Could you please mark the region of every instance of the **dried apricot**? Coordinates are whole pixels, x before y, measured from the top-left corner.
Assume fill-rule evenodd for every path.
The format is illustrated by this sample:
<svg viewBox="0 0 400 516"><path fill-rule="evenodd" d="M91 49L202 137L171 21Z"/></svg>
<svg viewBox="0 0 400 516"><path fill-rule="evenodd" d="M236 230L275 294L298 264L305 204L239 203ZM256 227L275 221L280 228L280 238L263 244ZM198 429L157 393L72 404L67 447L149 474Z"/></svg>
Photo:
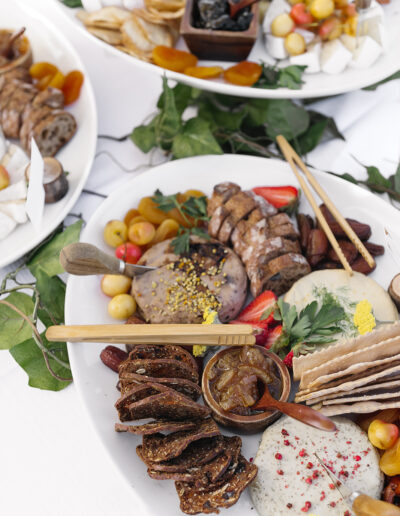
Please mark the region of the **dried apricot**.
<svg viewBox="0 0 400 516"><path fill-rule="evenodd" d="M225 70L224 75L225 80L233 84L244 86L252 86L260 78L262 71L262 67L258 64L253 62L247 61L243 61Z"/></svg>
<svg viewBox="0 0 400 516"><path fill-rule="evenodd" d="M65 82L65 76L59 71L57 71L52 77L50 82L49 82L48 86L54 88L61 90L62 90L63 87Z"/></svg>
<svg viewBox="0 0 400 516"><path fill-rule="evenodd" d="M193 67L197 64L198 58L191 53L160 45L153 49L152 56L154 63L163 68L178 72L182 72L189 67Z"/></svg>
<svg viewBox="0 0 400 516"><path fill-rule="evenodd" d="M136 209L130 209L125 215L124 219L124 223L128 226L129 226L131 220L135 217L139 216L139 211Z"/></svg>
<svg viewBox="0 0 400 516"><path fill-rule="evenodd" d="M29 72L32 78L37 79L41 79L46 76L51 76L55 75L58 71L58 68L54 65L50 63L46 62L37 62L30 67Z"/></svg>
<svg viewBox="0 0 400 516"><path fill-rule="evenodd" d="M68 73L65 79L64 86L63 84L62 90L64 95L65 105L69 105L75 101L79 98L80 92L84 79L82 72L76 70Z"/></svg>
<svg viewBox="0 0 400 516"><path fill-rule="evenodd" d="M223 71L223 68L219 66L213 66L209 67L201 66L192 66L184 69L184 74L194 77L202 79L211 79L215 78L220 77Z"/></svg>
<svg viewBox="0 0 400 516"><path fill-rule="evenodd" d="M140 202L138 208L139 213L149 221L154 224L161 224L165 220L170 217L164 212L158 208L155 202L149 197L143 197Z"/></svg>
<svg viewBox="0 0 400 516"><path fill-rule="evenodd" d="M158 243L176 236L178 232L179 226L178 222L172 219L167 219L160 224L160 225L156 230L155 236L151 242L151 245Z"/></svg>
<svg viewBox="0 0 400 516"><path fill-rule="evenodd" d="M195 198L202 197L206 197L206 196L202 191L193 189L189 189L183 193L185 200L189 199L191 197L197 197Z"/></svg>
<svg viewBox="0 0 400 516"><path fill-rule="evenodd" d="M53 75L47 75L43 77L36 82L36 87L41 91L47 88L49 85L53 77Z"/></svg>

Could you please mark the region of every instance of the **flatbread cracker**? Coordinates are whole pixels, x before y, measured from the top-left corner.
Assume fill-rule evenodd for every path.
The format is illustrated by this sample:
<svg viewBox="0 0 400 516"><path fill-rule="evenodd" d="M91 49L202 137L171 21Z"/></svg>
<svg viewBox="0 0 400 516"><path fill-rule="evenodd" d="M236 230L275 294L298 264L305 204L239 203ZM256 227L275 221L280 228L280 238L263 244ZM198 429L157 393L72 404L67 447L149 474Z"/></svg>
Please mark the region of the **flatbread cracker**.
<svg viewBox="0 0 400 516"><path fill-rule="evenodd" d="M293 375L295 381L300 380L303 373L329 361L337 357L372 345L383 340L386 340L400 335L400 321L397 321L392 324L384 325L369 333L349 339L341 339L335 344L314 353L293 358Z"/></svg>
<svg viewBox="0 0 400 516"><path fill-rule="evenodd" d="M384 340L367 347L345 354L341 354L329 361L303 373L301 377L300 388L308 387L313 385L315 381L319 381L321 377L344 370L348 367L354 364L358 364L364 362L371 362L400 353L400 336Z"/></svg>
<svg viewBox="0 0 400 516"><path fill-rule="evenodd" d="M340 404L354 403L357 402L372 401L372 400L376 401L394 398L400 398L400 394L398 390L394 392L386 392L373 394L369 394L357 396L344 397L344 398L326 400L322 402L322 405L325 406Z"/></svg>
<svg viewBox="0 0 400 516"><path fill-rule="evenodd" d="M320 397L320 396L337 392L346 392L351 391L355 388L374 383L378 379L390 376L392 374L399 373L400 369L400 363L398 362L389 368L385 366L378 367L374 373L367 376L363 376L343 383L333 382L333 385L324 389L306 393L296 397L296 402L306 401L306 400Z"/></svg>
<svg viewBox="0 0 400 516"><path fill-rule="evenodd" d="M387 378L383 378L379 380L373 385L367 385L363 387L357 388L352 390L352 394L369 392L383 388L391 389L397 387L400 389L400 376L394 376L392 381L387 381ZM346 392L342 392L323 396L306 402L307 405L311 405L319 403L325 400L334 399L346 396L350 393Z"/></svg>
<svg viewBox="0 0 400 516"><path fill-rule="evenodd" d="M366 362L356 363L347 368L343 370L338 371L334 373L322 376L313 381L308 387L308 388L312 389L331 382L344 377L350 376L367 371L372 368L381 366L387 364L389 365L395 361L400 361L400 354L396 354L379 360L374 360Z"/></svg>
<svg viewBox="0 0 400 516"><path fill-rule="evenodd" d="M382 410L394 408L400 408L400 400L396 401L377 402L369 401L346 405L336 405L327 407L323 407L318 411L327 416L332 416L340 414L353 413L370 413Z"/></svg>

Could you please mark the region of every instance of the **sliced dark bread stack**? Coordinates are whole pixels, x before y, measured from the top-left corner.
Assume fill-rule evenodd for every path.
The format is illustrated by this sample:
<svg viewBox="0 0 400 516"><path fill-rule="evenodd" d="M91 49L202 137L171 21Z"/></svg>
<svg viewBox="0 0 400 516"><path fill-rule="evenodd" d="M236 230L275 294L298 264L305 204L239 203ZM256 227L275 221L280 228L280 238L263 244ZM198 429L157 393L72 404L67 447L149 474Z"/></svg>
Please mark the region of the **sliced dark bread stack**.
<svg viewBox="0 0 400 516"><path fill-rule="evenodd" d="M257 474L257 467L244 459L241 455L241 439L237 437L225 437L221 435L217 425L210 416L210 409L195 402L201 393L197 365L192 355L179 346L163 346L142 345L134 347L127 359L119 365L121 396L115 405L121 422L114 425L117 432L143 436L143 443L137 447L137 454L146 465L149 477L160 480L175 480L182 511L190 514L218 512L220 507L228 507L237 501L241 493ZM125 425L126 421L143 419L152 418L153 421L138 425Z"/></svg>
<svg viewBox="0 0 400 516"><path fill-rule="evenodd" d="M302 254L298 239L299 235L286 213L278 213L276 209L261 197L257 196L251 191L242 191L239 186L233 183L226 182L216 185L208 205L208 214L210 218L208 230L211 236L225 243L231 242L235 251L243 261L250 281L250 291L255 298L264 290L272 290L278 295L287 291L296 280L310 272L310 267L306 259Z"/></svg>
<svg viewBox="0 0 400 516"><path fill-rule="evenodd" d="M43 156L53 156L69 141L76 132L77 126L74 116L63 110L64 104L64 97L62 91L52 88L47 88L40 92L31 82L28 70L22 68L17 68L0 76L0 124L6 138L19 138L22 146L26 152L30 152L31 139L34 138Z"/></svg>

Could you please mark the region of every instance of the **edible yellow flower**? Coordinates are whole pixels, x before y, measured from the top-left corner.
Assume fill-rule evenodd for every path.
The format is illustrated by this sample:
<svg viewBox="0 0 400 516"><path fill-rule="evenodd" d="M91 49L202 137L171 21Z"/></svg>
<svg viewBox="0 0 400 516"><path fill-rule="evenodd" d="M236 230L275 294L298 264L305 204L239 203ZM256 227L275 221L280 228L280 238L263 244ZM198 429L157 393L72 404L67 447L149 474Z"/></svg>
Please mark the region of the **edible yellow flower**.
<svg viewBox="0 0 400 516"><path fill-rule="evenodd" d="M372 312L372 305L366 300L362 300L356 305L356 309L354 314L353 321L358 330L359 334L362 335L372 331L376 326L376 321L374 316Z"/></svg>
<svg viewBox="0 0 400 516"><path fill-rule="evenodd" d="M213 324L215 321L217 317L217 312L210 309L208 309L204 312L203 317L203 323L201 324ZM202 356L206 353L207 349L207 346L201 345L194 345L193 348L193 354L195 357Z"/></svg>

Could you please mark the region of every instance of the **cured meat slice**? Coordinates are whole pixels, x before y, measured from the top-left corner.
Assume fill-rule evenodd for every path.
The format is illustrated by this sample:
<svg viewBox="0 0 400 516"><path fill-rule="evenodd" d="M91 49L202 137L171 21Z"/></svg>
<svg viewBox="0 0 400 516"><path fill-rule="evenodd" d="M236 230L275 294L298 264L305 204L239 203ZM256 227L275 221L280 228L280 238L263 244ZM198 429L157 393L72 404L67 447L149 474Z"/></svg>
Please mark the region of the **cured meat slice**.
<svg viewBox="0 0 400 516"><path fill-rule="evenodd" d="M179 456L191 443L200 439L216 436L220 433L217 424L212 418L199 421L196 428L192 430L182 431L165 436L161 434L147 435L143 436L143 442L141 451L141 455L148 461L155 462L160 462L172 459Z"/></svg>
<svg viewBox="0 0 400 516"><path fill-rule="evenodd" d="M36 124L51 114L52 111L50 107L46 106L42 106L34 107L31 105L27 105L24 110L22 117L23 122L21 127L19 136L22 146L25 150L28 147L31 133Z"/></svg>
<svg viewBox="0 0 400 516"><path fill-rule="evenodd" d="M77 129L77 124L73 115L68 112L60 110L52 110L52 113L47 117L40 121L34 128L31 135L36 142L40 151L43 156L54 156L58 151L62 147L71 140ZM27 148L25 150L30 151L30 139L29 139Z"/></svg>
<svg viewBox="0 0 400 516"><path fill-rule="evenodd" d="M212 487L208 490L201 490L189 483L181 482L174 483L180 499L180 507L183 512L187 514L210 513L214 512L219 513L219 508L227 508L235 504L239 498L243 490L253 481L257 474L257 466L247 461L244 457L240 455L237 467L232 477L224 483L216 487Z"/></svg>
<svg viewBox="0 0 400 516"><path fill-rule="evenodd" d="M180 378L156 378L134 373L124 373L120 375L120 382L122 394L124 394L129 391L132 386L136 383L144 383L148 382L160 384L175 390L186 396L187 396L195 401L201 396L201 387L192 381Z"/></svg>
<svg viewBox="0 0 400 516"><path fill-rule="evenodd" d="M219 435L214 437L201 439L190 444L182 453L179 457L166 461L156 463L148 460L142 455L142 446L140 445L136 448L136 452L143 462L153 471L162 471L171 473L176 472L185 472L191 468L198 467L211 461L222 453L225 447L225 442L223 436Z"/></svg>
<svg viewBox="0 0 400 516"><path fill-rule="evenodd" d="M162 480L175 480L194 483L197 487L206 486L219 480L225 473L232 463L234 464L233 469L236 469L238 458L241 448L241 441L240 437L235 436L233 437L223 437L224 443L224 451L210 461L202 465L197 465L187 469L183 472L161 471L149 468L148 473L151 478Z"/></svg>
<svg viewBox="0 0 400 516"><path fill-rule="evenodd" d="M35 97L32 103L32 106L37 107L46 106L55 109L62 109L64 106L64 96L61 90L54 88L49 87L44 90L38 93Z"/></svg>
<svg viewBox="0 0 400 516"><path fill-rule="evenodd" d="M167 392L153 395L131 404L125 407L119 411L121 422L149 418L162 418L174 420L201 419L209 416L211 412L209 408L194 402L190 399L171 389L167 389Z"/></svg>
<svg viewBox="0 0 400 516"><path fill-rule="evenodd" d="M216 209L221 206L226 202L234 195L240 191L239 185L229 182L224 182L214 186L213 194L210 200L209 198L207 209L208 216L212 217Z"/></svg>
<svg viewBox="0 0 400 516"><path fill-rule="evenodd" d="M160 420L140 425L127 425L119 423L115 423L115 431L121 433L130 433L136 435L149 435L157 433L166 432L174 432L192 429L196 427L196 423L193 421L172 421L164 420L160 419Z"/></svg>
<svg viewBox="0 0 400 516"><path fill-rule="evenodd" d="M225 203L224 208L229 214L224 220L218 233L218 238L221 242L226 243L229 241L232 231L240 220L247 216L251 211L257 207L257 203L253 196L250 192L242 191L232 197Z"/></svg>
<svg viewBox="0 0 400 516"><path fill-rule="evenodd" d="M127 360L120 364L119 369L119 374L122 375L125 373L134 373L153 377L172 378L183 378L191 381L197 384L199 379L198 372L194 371L192 367L180 361L171 359L138 359L136 360Z"/></svg>
<svg viewBox="0 0 400 516"><path fill-rule="evenodd" d="M3 110L1 116L1 123L4 134L7 138L18 138L22 121L22 114L26 106L30 103L37 93L37 89L32 84L26 83L21 83L15 90L6 106Z"/></svg>
<svg viewBox="0 0 400 516"><path fill-rule="evenodd" d="M197 373L198 368L194 357L187 351L180 346L170 345L165 346L153 345L136 345L129 355L129 360L142 359L161 359L166 358L181 361L192 367Z"/></svg>

